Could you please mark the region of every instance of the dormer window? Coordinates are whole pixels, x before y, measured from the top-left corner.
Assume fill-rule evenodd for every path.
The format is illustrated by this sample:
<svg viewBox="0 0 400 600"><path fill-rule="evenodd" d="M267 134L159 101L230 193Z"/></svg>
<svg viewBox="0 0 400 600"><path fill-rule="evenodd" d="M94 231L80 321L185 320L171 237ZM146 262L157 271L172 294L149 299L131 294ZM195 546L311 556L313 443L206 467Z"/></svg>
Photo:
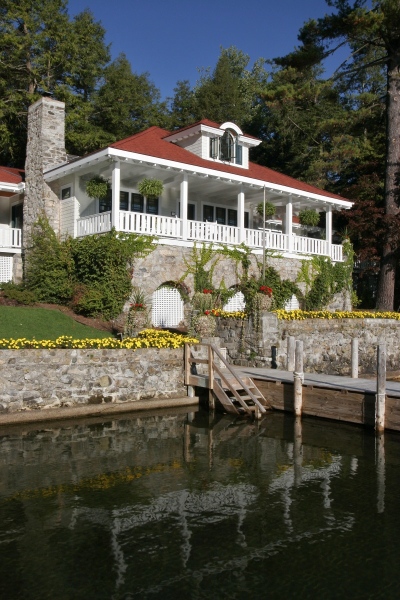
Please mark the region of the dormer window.
<svg viewBox="0 0 400 600"><path fill-rule="evenodd" d="M232 130L226 130L221 138L219 137L210 138L210 157L214 159L218 159L225 162L232 162L241 165L242 163L242 146L238 142L237 135Z"/></svg>

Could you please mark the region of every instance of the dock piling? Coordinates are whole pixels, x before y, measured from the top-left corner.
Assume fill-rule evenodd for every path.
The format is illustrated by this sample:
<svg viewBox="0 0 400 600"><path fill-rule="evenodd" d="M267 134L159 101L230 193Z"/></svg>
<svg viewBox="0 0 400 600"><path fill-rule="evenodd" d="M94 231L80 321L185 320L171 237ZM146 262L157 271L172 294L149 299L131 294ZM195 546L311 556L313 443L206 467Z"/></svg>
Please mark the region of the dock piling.
<svg viewBox="0 0 400 600"><path fill-rule="evenodd" d="M358 349L359 351L359 342L358 338L352 338L351 343L351 377L354 378L358 378L359 360Z"/></svg>
<svg viewBox="0 0 400 600"><path fill-rule="evenodd" d="M294 388L294 412L296 417L300 417L302 413L302 401L303 389L302 387L304 379L303 364L303 341L296 341L295 346L295 369L293 374Z"/></svg>
<svg viewBox="0 0 400 600"><path fill-rule="evenodd" d="M287 341L287 371L293 372L295 369L295 338L292 336L288 336Z"/></svg>
<svg viewBox="0 0 400 600"><path fill-rule="evenodd" d="M377 350L377 388L375 410L375 428L378 433L384 431L385 423L385 410L386 388L386 343L379 343Z"/></svg>

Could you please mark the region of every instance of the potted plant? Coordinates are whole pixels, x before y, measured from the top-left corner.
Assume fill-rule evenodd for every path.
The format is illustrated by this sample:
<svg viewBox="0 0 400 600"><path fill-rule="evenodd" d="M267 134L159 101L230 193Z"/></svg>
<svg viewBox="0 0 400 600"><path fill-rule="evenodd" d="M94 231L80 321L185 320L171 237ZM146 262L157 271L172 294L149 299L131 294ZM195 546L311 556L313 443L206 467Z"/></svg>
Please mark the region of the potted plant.
<svg viewBox="0 0 400 600"><path fill-rule="evenodd" d="M276 208L274 204L270 202L266 202L265 205L265 217L266 219L270 218L275 214L276 210ZM264 211L264 204L265 203L261 202L257 205L257 213L262 217L263 217Z"/></svg>
<svg viewBox="0 0 400 600"><path fill-rule="evenodd" d="M299 216L300 224L305 226L316 227L318 224L320 219L320 215L316 210L310 209L304 209L300 211Z"/></svg>
<svg viewBox="0 0 400 600"><path fill-rule="evenodd" d="M94 177L87 182L86 187L86 192L89 197L95 199L102 199L106 198L110 190L110 182L103 177L99 175Z"/></svg>
<svg viewBox="0 0 400 600"><path fill-rule="evenodd" d="M162 181L156 179L144 178L138 185L138 190L141 195L150 198L157 198L162 195L164 187Z"/></svg>

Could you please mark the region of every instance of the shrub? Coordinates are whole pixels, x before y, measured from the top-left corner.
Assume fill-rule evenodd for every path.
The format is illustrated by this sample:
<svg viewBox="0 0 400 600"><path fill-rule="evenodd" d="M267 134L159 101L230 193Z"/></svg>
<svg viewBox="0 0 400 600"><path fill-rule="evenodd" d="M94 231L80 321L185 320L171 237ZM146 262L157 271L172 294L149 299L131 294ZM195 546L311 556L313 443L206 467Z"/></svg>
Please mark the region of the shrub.
<svg viewBox="0 0 400 600"><path fill-rule="evenodd" d="M3 293L4 297L17 302L21 304L27 305L31 305L38 301L37 295L33 291L29 290L23 285L10 282L8 283L2 283L1 286Z"/></svg>
<svg viewBox="0 0 400 600"><path fill-rule="evenodd" d="M270 218L271 217L275 214L276 210L276 208L274 204L270 202L266 202L265 205L265 215L266 219ZM264 211L263 202L262 202L257 205L257 213L262 217L263 217Z"/></svg>
<svg viewBox="0 0 400 600"><path fill-rule="evenodd" d="M304 209L300 211L299 215L299 219L301 224L307 226L317 226L320 220L320 214L316 211L312 209Z"/></svg>
<svg viewBox="0 0 400 600"><path fill-rule="evenodd" d="M101 176L97 176L90 179L86 185L86 192L89 197L95 199L102 199L106 198L111 189L108 181Z"/></svg>

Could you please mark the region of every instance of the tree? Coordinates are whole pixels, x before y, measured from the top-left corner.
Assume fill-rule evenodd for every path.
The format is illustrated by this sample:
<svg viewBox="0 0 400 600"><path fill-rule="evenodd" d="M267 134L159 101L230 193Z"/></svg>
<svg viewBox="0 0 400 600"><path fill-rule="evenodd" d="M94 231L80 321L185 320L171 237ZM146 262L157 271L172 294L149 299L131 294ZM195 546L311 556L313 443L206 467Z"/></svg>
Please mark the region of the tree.
<svg viewBox="0 0 400 600"><path fill-rule="evenodd" d="M399 247L399 223L400 219L399 196L400 140L398 134L400 127L400 2L396 0L372 0L372 9L368 8L366 0L327 0L327 4L337 11L318 20L312 20L305 24L298 37L302 44L298 50L279 60L282 66L291 66L300 69L320 62L339 48L347 44L350 49L349 59L342 64L336 75L346 81L350 81L358 76L361 72L370 73L372 69L381 68L386 80L386 153L384 199L385 227L378 291L377 308L384 310L392 310L394 301L395 276Z"/></svg>
<svg viewBox="0 0 400 600"><path fill-rule="evenodd" d="M266 82L267 76L264 67L264 59L257 60L251 70L247 69L250 57L234 47L225 49L221 48L221 53L214 70L211 75L209 69L202 69L200 80L194 90L196 105L197 118L207 118L220 123L231 121L244 128L254 119L261 104L259 94Z"/></svg>
<svg viewBox="0 0 400 600"><path fill-rule="evenodd" d="M148 73L137 74L132 72L130 63L124 54L120 54L104 71L104 81L94 99L94 108L95 114L94 123L105 131L114 135L118 139L126 137L153 125L165 126L167 122L167 104L160 102L160 92L150 80Z"/></svg>
<svg viewBox="0 0 400 600"><path fill-rule="evenodd" d="M20 165L24 163L26 143L26 124L28 107L44 93L51 94L68 102L73 95L87 102L96 87L104 65L109 61L109 51L104 42L105 31L100 24L95 22L90 12L85 11L70 21L68 16L66 0L43 0L39 3L35 0L3 0L0 9L0 154L2 163Z"/></svg>
<svg viewBox="0 0 400 600"><path fill-rule="evenodd" d="M170 109L169 113L170 119L170 129L175 129L184 127L196 121L197 118L196 103L194 92L191 88L188 80L178 81L174 90L174 97L170 99Z"/></svg>

